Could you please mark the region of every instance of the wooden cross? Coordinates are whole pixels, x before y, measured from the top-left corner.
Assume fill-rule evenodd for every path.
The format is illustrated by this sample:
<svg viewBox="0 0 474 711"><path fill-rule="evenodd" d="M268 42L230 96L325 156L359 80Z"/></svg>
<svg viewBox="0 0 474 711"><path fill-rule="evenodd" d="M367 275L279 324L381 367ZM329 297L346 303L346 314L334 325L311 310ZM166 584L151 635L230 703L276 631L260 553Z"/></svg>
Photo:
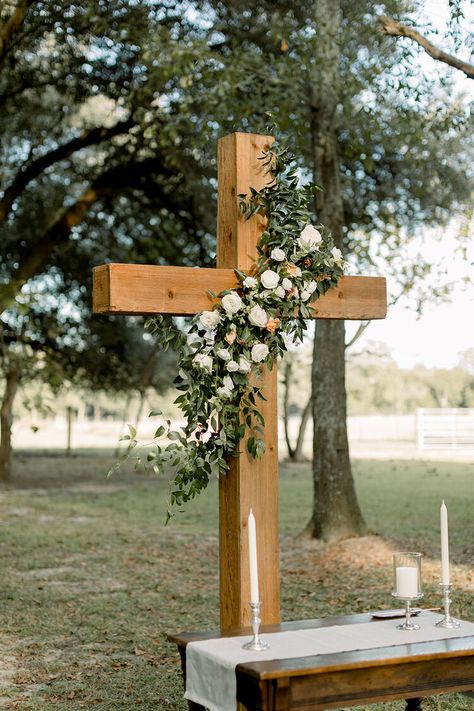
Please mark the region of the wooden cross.
<svg viewBox="0 0 474 711"><path fill-rule="evenodd" d="M249 193L250 186L259 190L270 180L259 159L274 139L270 136L234 133L218 140L218 192L217 269L119 264L108 264L94 268L93 309L95 313L147 315L156 314L191 315L210 308L211 304L208 288L216 293L238 286L235 268L248 272L257 260L256 244L265 225L261 217L256 216L246 222L240 214L238 194ZM243 441L240 456L231 459L229 472L219 480L220 600L220 619L222 629L248 625L250 592L248 567L247 518L251 507L256 517L260 595L262 602L262 621L269 624L278 622L280 618L278 475L277 374L275 368L264 376L263 389L266 400L262 405L265 427L266 452L260 460L250 458ZM332 289L314 303L313 317L329 319L369 319L384 318L386 314L386 287L384 278L347 276L340 279L338 288Z"/></svg>

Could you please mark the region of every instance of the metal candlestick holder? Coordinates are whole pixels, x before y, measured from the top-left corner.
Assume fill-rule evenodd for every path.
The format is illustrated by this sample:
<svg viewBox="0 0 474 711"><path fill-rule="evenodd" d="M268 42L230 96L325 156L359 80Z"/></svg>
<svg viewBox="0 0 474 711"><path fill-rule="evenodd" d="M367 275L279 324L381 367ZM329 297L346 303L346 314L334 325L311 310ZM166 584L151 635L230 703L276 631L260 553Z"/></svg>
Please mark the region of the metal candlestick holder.
<svg viewBox="0 0 474 711"><path fill-rule="evenodd" d="M413 618L411 616L411 604L413 600L417 600L423 598L423 593L419 593L419 594L413 597L403 597L395 593L391 594L397 599L402 600L405 604L405 620L403 624L397 625L397 629L409 631L414 631L420 629L419 625L413 622Z"/></svg>
<svg viewBox="0 0 474 711"><path fill-rule="evenodd" d="M460 627L460 622L452 618L450 614L450 606L452 601L450 595L452 588L451 584L442 584L441 585L443 597L444 614L444 618L437 622L435 625L442 628L455 629Z"/></svg>
<svg viewBox="0 0 474 711"><path fill-rule="evenodd" d="M253 632L253 639L243 645L243 648L252 651L262 651L268 649L270 645L262 641L259 635L259 630L261 621L260 614L261 601L256 602L250 602L251 614L251 624Z"/></svg>

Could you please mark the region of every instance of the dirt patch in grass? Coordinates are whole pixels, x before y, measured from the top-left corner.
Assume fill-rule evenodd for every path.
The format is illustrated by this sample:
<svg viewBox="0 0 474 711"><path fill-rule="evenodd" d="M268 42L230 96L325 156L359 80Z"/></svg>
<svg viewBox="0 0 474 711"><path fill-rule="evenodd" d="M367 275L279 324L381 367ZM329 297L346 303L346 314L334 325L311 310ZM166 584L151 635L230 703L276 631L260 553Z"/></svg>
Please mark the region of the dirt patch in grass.
<svg viewBox="0 0 474 711"><path fill-rule="evenodd" d="M0 579L2 645L0 649L0 707L25 711L88 709L129 711L133 709L185 711L179 661L175 648L166 641L166 633L179 630L212 628L218 625L218 553L215 488L189 508L186 514L163 528L167 484L128 474L108 484L105 478L109 459L105 456L95 458L42 458L36 470L31 459L17 470L21 484L4 491L0 499L2 575ZM304 527L310 479L306 468L288 471L282 476L282 614L285 619L299 619L391 607L391 556L395 549L418 541L425 553L426 607L439 605L439 560L431 554L437 548L437 522L431 525L431 508L436 519L438 490L433 490L431 499L419 499L418 532L408 511L400 526L391 512L403 489L399 482L405 475L416 489L417 480L404 461L394 475L392 462L389 469L361 464L356 473L363 508L373 529L377 521L384 521L384 537L375 535L326 545L295 536ZM454 530L458 517L465 537L453 535L453 576L456 588L455 613L474 620L472 567L466 562L471 554L465 541L469 527L469 491L449 508ZM425 711L472 711L472 699L454 695L426 701ZM402 711L403 703L374 705L373 710ZM426 491L427 471L420 463L417 475ZM380 486L379 499L372 499L376 477ZM452 476L445 481L454 492ZM28 509L19 516L11 512ZM444 474L440 470L436 486Z"/></svg>

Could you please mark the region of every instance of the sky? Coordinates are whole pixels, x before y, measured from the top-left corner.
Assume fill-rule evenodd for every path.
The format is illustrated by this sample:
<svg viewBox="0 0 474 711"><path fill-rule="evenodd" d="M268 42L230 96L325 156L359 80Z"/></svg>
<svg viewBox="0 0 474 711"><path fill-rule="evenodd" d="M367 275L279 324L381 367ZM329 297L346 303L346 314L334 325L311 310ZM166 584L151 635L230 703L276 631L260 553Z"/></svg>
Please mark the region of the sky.
<svg viewBox="0 0 474 711"><path fill-rule="evenodd" d="M401 367L408 368L421 363L429 367L449 368L458 364L460 354L474 346L474 235L470 235L463 254L456 252L457 240L454 235L443 234L442 239L435 232L423 234L423 250L434 267L431 277L427 278L424 285L429 293L431 286L442 283L449 284L447 294L434 301L425 299L421 316L417 311L416 304L406 299L388 307L387 319L373 321L354 347L358 352L367 349L373 349L373 342L386 344L390 354ZM388 303L397 290L391 279L387 278ZM353 332L356 325L347 324L348 336ZM474 231L474 219L471 226Z"/></svg>
<svg viewBox="0 0 474 711"><path fill-rule="evenodd" d="M403 307L395 305L389 309L386 320L373 321L357 343L357 351L368 348L375 342L386 344L392 357L402 368L409 368L419 364L429 367L449 368L458 364L460 353L474 347L474 295L472 287L470 294L457 291L452 292L452 302L428 306L424 315L420 319L414 308Z"/></svg>
<svg viewBox="0 0 474 711"><path fill-rule="evenodd" d="M357 343L357 351L371 347L371 342L380 342L386 344L392 356L401 367L408 368L420 363L430 367L448 368L456 365L462 352L474 347L474 234L471 234L465 260L455 255L453 238L439 243L434 233L425 237L424 248L429 254L434 265L446 268L448 280L454 283L447 297L435 304L426 302L423 315L419 317L413 304L398 303L390 307L386 319L382 321L373 321ZM429 0L424 4L425 11L419 15L421 23L427 19L442 32L445 28L445 21L448 15L448 0ZM456 87L474 99L474 81L464 77L463 73L450 70L456 74ZM425 71L439 73L439 64L424 54L419 57ZM473 279L473 286L463 285L463 279L469 276ZM388 293L395 291L388 279ZM442 46L443 40L441 35L436 41ZM349 324L348 329L350 335L351 328Z"/></svg>

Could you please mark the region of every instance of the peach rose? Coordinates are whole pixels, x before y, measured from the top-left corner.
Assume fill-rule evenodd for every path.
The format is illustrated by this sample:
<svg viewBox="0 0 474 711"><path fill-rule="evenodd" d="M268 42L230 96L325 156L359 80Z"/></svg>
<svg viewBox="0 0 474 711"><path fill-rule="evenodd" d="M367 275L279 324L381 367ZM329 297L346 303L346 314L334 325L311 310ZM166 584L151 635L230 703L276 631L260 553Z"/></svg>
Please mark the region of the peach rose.
<svg viewBox="0 0 474 711"><path fill-rule="evenodd" d="M281 322L279 318L273 318L268 321L266 325L266 330L273 333L279 325Z"/></svg>
<svg viewBox="0 0 474 711"><path fill-rule="evenodd" d="M292 263L286 262L285 267L286 271L292 276L301 276L301 269L296 265Z"/></svg>
<svg viewBox="0 0 474 711"><path fill-rule="evenodd" d="M232 345L236 338L236 331L230 331L226 334L225 339L225 341L230 345Z"/></svg>

